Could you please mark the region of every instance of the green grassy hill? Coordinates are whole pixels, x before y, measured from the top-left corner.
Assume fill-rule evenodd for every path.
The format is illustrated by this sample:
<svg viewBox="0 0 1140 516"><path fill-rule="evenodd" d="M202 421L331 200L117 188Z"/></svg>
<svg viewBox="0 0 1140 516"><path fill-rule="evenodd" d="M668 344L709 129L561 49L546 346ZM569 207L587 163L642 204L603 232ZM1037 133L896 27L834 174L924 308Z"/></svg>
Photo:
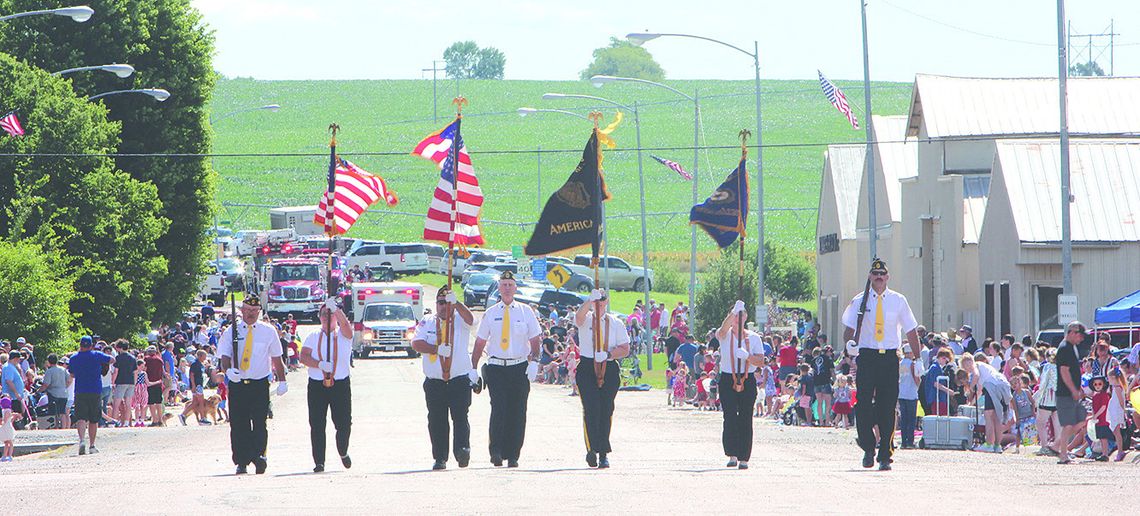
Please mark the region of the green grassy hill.
<svg viewBox="0 0 1140 516"><path fill-rule="evenodd" d="M439 81L439 122L432 121L432 81L264 81L235 79L219 81L211 109L216 118L232 111L273 103L282 105L280 112L252 111L215 121L214 152L224 154L289 154L294 156L215 157L214 164L220 176L219 202L282 206L315 204L325 184L329 122L341 125L338 150L363 168L384 177L401 200L395 209L376 205L351 231L349 235L390 240L417 240L438 173L432 163L408 154L421 138L448 123L453 116L454 82ZM647 212L685 212L677 215L657 215L649 218L650 251L656 256L687 256L689 237L687 212L691 204L691 184L649 158L650 152L692 167L693 104L663 89L633 84L610 84L599 90L582 81L463 81L459 88L470 103L465 110L463 134L487 199L483 214L489 247L507 249L526 240L539 213L539 203L559 187L578 161L591 127L584 120L555 113L518 117L516 109L523 106L566 109L585 114L592 108L602 108L609 123L614 109L579 100L542 101L545 92L577 93L606 97L626 104L641 103L641 133L644 156ZM863 139L825 99L816 81L769 81L763 83L764 145L765 187L767 208L816 208L818 201L822 156L826 143L855 142ZM698 89L702 100L702 146L728 148L701 150L699 195L702 201L735 165L739 156L737 132L755 127L751 81L676 81L669 84L687 93ZM613 253L636 257L640 250L640 236L636 142L632 113L626 113L626 120L614 134L619 149L605 152L605 175L614 198L607 206L611 221L610 247ZM770 212L766 219L767 237L801 251L812 250L815 225L814 211ZM873 90L876 114L903 114L910 99L910 85L901 83L876 83ZM266 208L230 208L222 208L218 219L239 229L269 227ZM852 105L863 105L858 84L841 84L851 96ZM710 239L701 235L699 243L702 254L716 250ZM541 193L538 183L541 147Z"/></svg>

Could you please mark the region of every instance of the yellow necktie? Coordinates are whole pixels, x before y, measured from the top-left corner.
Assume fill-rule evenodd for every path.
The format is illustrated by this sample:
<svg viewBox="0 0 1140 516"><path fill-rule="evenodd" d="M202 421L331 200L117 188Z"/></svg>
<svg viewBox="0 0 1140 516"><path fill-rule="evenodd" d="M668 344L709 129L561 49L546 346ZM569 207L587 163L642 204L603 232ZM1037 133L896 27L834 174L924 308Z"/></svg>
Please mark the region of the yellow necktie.
<svg viewBox="0 0 1140 516"><path fill-rule="evenodd" d="M881 343L884 339L884 329L885 329L883 309L883 299L882 295L877 296L875 322L875 340Z"/></svg>
<svg viewBox="0 0 1140 516"><path fill-rule="evenodd" d="M254 328L252 325L247 325L247 332L244 344L240 368L245 371L249 370L251 360Z"/></svg>
<svg viewBox="0 0 1140 516"><path fill-rule="evenodd" d="M504 305L503 316L501 340L500 346L503 351L507 351L510 346L510 305Z"/></svg>

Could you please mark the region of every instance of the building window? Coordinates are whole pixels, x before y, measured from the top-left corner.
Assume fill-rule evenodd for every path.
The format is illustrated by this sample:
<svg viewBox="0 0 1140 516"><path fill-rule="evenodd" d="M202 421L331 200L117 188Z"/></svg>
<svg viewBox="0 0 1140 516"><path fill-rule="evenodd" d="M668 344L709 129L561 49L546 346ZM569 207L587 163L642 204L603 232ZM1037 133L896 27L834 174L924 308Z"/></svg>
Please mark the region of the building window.
<svg viewBox="0 0 1140 516"><path fill-rule="evenodd" d="M995 312L996 308L995 287L994 283L985 283L983 305L984 319L984 334L980 337L993 337L995 328Z"/></svg>
<svg viewBox="0 0 1140 516"><path fill-rule="evenodd" d="M1003 335L1011 333L1011 306L1010 285L1007 281L1000 284L1001 311L1000 314L1001 334Z"/></svg>

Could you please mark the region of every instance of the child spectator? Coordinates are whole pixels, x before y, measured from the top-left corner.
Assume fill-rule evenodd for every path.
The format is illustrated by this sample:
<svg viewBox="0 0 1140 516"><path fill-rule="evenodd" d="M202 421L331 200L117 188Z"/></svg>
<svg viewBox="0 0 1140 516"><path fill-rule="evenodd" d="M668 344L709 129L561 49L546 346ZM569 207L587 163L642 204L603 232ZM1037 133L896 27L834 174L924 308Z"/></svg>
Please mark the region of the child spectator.
<svg viewBox="0 0 1140 516"><path fill-rule="evenodd" d="M1095 433L1100 445L1100 452L1093 455L1093 459L1099 462L1108 462L1108 439L1113 436L1107 417L1107 411L1111 398L1106 379L1097 375L1090 380L1090 386L1093 391L1092 401L1093 405L1093 418L1095 422Z"/></svg>
<svg viewBox="0 0 1140 516"><path fill-rule="evenodd" d="M1051 349L1045 353L1046 360L1042 363L1039 384L1034 397L1038 410L1036 417L1037 433L1041 448L1036 454L1043 456L1057 456L1061 443L1056 442L1060 435L1060 426L1056 406L1056 393L1058 378L1058 372L1055 363L1055 351Z"/></svg>
<svg viewBox="0 0 1140 516"><path fill-rule="evenodd" d="M0 440L3 444L3 454L0 458L0 462L8 462L12 461L15 434L14 421L22 416L12 411L12 401L6 393L0 399Z"/></svg>
<svg viewBox="0 0 1140 516"><path fill-rule="evenodd" d="M685 401L687 386L688 370L686 365L682 362L678 366L673 375L672 407L683 406Z"/></svg>
<svg viewBox="0 0 1140 516"><path fill-rule="evenodd" d="M832 426L838 426L839 421L842 420L844 430L849 428L849 416L852 410L851 401L851 390L848 384L848 376L840 374L836 376L836 382L834 392L834 402L832 409L835 415L835 421Z"/></svg>
<svg viewBox="0 0 1140 516"><path fill-rule="evenodd" d="M805 426L813 426L814 420L814 415L812 409L814 390L814 378L811 372L811 366L805 363L801 363L799 367L800 374L799 379L799 388L797 389L798 405L798 410L801 414L802 420Z"/></svg>
<svg viewBox="0 0 1140 516"><path fill-rule="evenodd" d="M709 398L707 388L709 375L703 371L696 383L697 392L696 396L693 400L698 409L703 410L707 407L707 403Z"/></svg>
<svg viewBox="0 0 1140 516"><path fill-rule="evenodd" d="M1021 443L1026 444L1028 440L1032 439L1036 431L1036 405L1027 387L1030 381L1029 375L1024 373L1019 376L1013 376L1011 379L1012 397L1016 420L1015 430ZM1014 346L1021 346L1015 342Z"/></svg>
<svg viewBox="0 0 1140 516"><path fill-rule="evenodd" d="M135 387L131 400L131 405L134 417L133 425L136 427L144 427L147 408L148 395L146 370L144 360L138 358L137 362Z"/></svg>
<svg viewBox="0 0 1140 516"><path fill-rule="evenodd" d="M228 398L228 386L223 373L218 372L214 375L217 386L217 394L220 399L218 406L218 412L222 419L228 421L229 419L227 402Z"/></svg>
<svg viewBox="0 0 1140 516"><path fill-rule="evenodd" d="M1114 460L1118 462L1123 460L1126 452L1122 438L1122 430L1125 426L1125 420L1126 414L1124 396L1124 389L1126 383L1122 372L1119 367L1109 371L1107 383L1110 394L1110 398L1106 413L1106 419L1111 430L1118 450Z"/></svg>

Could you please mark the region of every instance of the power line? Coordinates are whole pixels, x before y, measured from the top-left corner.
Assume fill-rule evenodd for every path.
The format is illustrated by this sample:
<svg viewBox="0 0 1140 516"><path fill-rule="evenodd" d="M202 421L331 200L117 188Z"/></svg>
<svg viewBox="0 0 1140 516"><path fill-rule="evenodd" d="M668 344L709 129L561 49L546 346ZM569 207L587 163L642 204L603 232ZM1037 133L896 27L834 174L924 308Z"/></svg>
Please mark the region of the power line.
<svg viewBox="0 0 1140 516"><path fill-rule="evenodd" d="M1051 47L1057 46L1055 43L1048 43L1010 38L986 33L946 23L939 20L905 8L894 4L886 0L882 0L882 3L893 8L911 15L925 20L951 29L981 37L1013 43L1036 46Z"/></svg>

